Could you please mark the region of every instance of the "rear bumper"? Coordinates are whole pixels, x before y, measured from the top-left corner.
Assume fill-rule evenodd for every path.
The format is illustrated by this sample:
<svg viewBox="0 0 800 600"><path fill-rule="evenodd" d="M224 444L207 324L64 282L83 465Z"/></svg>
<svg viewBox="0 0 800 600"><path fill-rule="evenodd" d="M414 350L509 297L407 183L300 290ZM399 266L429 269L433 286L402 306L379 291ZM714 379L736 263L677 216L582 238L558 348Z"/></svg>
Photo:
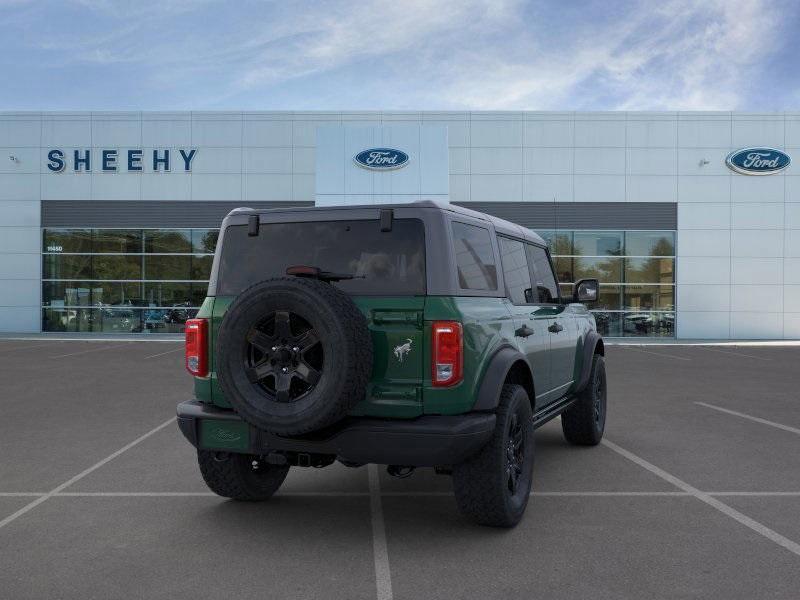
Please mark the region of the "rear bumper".
<svg viewBox="0 0 800 600"><path fill-rule="evenodd" d="M253 454L265 454L275 451L334 456L342 460L357 463L372 463L411 466L446 466L459 463L480 449L493 435L496 417L491 413L472 413L455 416L425 416L410 420L393 420L370 418L350 418L322 432L300 437L284 437L259 430L243 422L234 412L196 401L187 401L178 405L177 412L179 429L196 448Z"/></svg>

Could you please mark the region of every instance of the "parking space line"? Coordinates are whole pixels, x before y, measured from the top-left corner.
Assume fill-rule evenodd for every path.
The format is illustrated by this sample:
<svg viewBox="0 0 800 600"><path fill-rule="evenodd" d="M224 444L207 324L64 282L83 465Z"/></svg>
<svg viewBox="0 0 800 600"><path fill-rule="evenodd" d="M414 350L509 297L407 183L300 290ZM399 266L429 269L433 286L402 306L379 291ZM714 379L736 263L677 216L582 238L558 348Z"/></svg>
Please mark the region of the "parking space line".
<svg viewBox="0 0 800 600"><path fill-rule="evenodd" d="M113 349L128 345L129 344L116 344L118 345L107 346L71 353L59 355L52 356L48 358L58 358L74 356L94 352Z"/></svg>
<svg viewBox="0 0 800 600"><path fill-rule="evenodd" d="M377 600L392 600L393 594L384 519L383 514L379 476L376 464L369 464L368 471L370 498L371 520L373 543L374 566L376 583Z"/></svg>
<svg viewBox="0 0 800 600"><path fill-rule="evenodd" d="M773 427L796 434L800 435L800 429L753 416L714 405L697 401L695 404L735 416Z"/></svg>
<svg viewBox="0 0 800 600"><path fill-rule="evenodd" d="M649 351L647 350L643 350L639 348L635 348L628 346L623 346L627 350L636 351L640 352L654 355L667 357L680 360L689 361L692 359L675 355L666 353Z"/></svg>
<svg viewBox="0 0 800 600"><path fill-rule="evenodd" d="M764 361L771 361L772 359L768 358L740 352L723 350L698 345L697 347L701 349L713 352L721 353L729 355L751 358Z"/></svg>
<svg viewBox="0 0 800 600"><path fill-rule="evenodd" d="M183 346L180 347L175 349L160 353L147 356L146 356L142 359L148 359L157 357L176 352L184 350Z"/></svg>
<svg viewBox="0 0 800 600"><path fill-rule="evenodd" d="M34 508L96 470L100 468L123 453L140 443L171 424L175 422L175 417L171 417L170 419L147 432L95 464L61 484L49 492L39 497L7 517L0 521L0 528L10 523L19 517L34 509Z"/></svg>
<svg viewBox="0 0 800 600"><path fill-rule="evenodd" d="M679 488L745 526L798 556L800 556L800 544L785 537L761 523L736 510L728 505L707 493L703 492L684 481L625 449L606 439L601 442L607 447L653 474Z"/></svg>

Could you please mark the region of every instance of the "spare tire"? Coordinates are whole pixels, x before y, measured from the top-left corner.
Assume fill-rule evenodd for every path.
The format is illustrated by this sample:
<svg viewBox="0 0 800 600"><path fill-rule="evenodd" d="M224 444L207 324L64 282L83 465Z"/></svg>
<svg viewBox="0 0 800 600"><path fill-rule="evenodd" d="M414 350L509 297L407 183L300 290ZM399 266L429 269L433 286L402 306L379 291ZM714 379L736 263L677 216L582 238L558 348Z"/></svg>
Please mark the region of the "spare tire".
<svg viewBox="0 0 800 600"><path fill-rule="evenodd" d="M217 335L215 367L219 382L227 400L244 420L260 429L282 435L298 435L321 429L341 419L364 397L372 368L372 343L366 319L350 297L328 283L311 278L280 277L262 281L242 292L227 310Z"/></svg>

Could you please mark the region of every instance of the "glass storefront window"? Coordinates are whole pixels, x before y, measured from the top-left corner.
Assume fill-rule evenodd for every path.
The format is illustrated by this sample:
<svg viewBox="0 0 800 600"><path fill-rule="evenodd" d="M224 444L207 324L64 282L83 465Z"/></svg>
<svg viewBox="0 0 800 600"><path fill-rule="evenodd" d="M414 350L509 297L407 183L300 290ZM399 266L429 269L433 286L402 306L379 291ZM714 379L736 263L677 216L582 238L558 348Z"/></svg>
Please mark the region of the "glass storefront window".
<svg viewBox="0 0 800 600"><path fill-rule="evenodd" d="M144 278L147 280L176 280L187 281L191 279L191 256L181 255L149 255L145 257L144 266Z"/></svg>
<svg viewBox="0 0 800 600"><path fill-rule="evenodd" d="M215 250L219 234L219 230L213 229L198 229L191 232L192 248L192 252L203 254L213 254Z"/></svg>
<svg viewBox="0 0 800 600"><path fill-rule="evenodd" d="M628 256L675 256L675 236L674 232L660 232L638 231L638 232L625 232L625 254Z"/></svg>
<svg viewBox="0 0 800 600"><path fill-rule="evenodd" d="M144 245L146 253L192 253L192 237L191 230L185 230L179 229L169 230L165 229L163 230L146 230L144 237L145 244Z"/></svg>
<svg viewBox="0 0 800 600"><path fill-rule="evenodd" d="M675 302L675 231L577 231L549 230L538 232L550 246L563 297L571 297L573 283L583 278L597 278L600 282L600 297L589 309L594 313L600 334L610 337L633 336L666 337L674 336Z"/></svg>
<svg viewBox="0 0 800 600"><path fill-rule="evenodd" d="M42 268L42 327L44 331L94 332L182 332L186 320L193 317L205 298L218 234L216 229L61 229L43 229L42 244L43 255Z"/></svg>
<svg viewBox="0 0 800 600"><path fill-rule="evenodd" d="M109 229L107 230L94 230L92 250L95 253L142 253L142 230L117 230Z"/></svg>
<svg viewBox="0 0 800 600"><path fill-rule="evenodd" d="M191 280L209 280L214 257L209 255L203 256L193 255L191 258Z"/></svg>
<svg viewBox="0 0 800 600"><path fill-rule="evenodd" d="M623 232L618 232L600 231L596 232L590 231L577 231L574 233L573 254L579 256L621 256L623 245Z"/></svg>
<svg viewBox="0 0 800 600"><path fill-rule="evenodd" d="M622 259L618 258L578 258L576 257L573 262L574 266L574 281L587 278L595 278L604 283L622 283Z"/></svg>
<svg viewBox="0 0 800 600"><path fill-rule="evenodd" d="M598 312L593 312L598 332L604 337L622 337L622 332L621 322L622 320L622 313L616 312L606 312L600 311Z"/></svg>
<svg viewBox="0 0 800 600"><path fill-rule="evenodd" d="M141 272L142 256L138 254L130 255L96 255L92 256L92 274L91 279L98 280L135 280L141 278Z"/></svg>
<svg viewBox="0 0 800 600"><path fill-rule="evenodd" d="M674 337L674 325L675 317L674 313L658 312L627 312L623 313L623 337Z"/></svg>
<svg viewBox="0 0 800 600"><path fill-rule="evenodd" d="M66 253L88 253L92 251L92 229L47 229L43 238L43 252Z"/></svg>
<svg viewBox="0 0 800 600"><path fill-rule="evenodd" d="M552 255L573 255L573 232L569 231L536 231L547 244Z"/></svg>
<svg viewBox="0 0 800 600"><path fill-rule="evenodd" d="M92 279L92 255L69 255L52 254L43 256L43 279Z"/></svg>
<svg viewBox="0 0 800 600"><path fill-rule="evenodd" d="M669 311L674 310L674 286L668 285L629 285L624 287L624 307L628 310L665 310Z"/></svg>
<svg viewBox="0 0 800 600"><path fill-rule="evenodd" d="M660 258L639 258L625 259L625 281L629 283L651 283L670 284L674 283L674 258Z"/></svg>
<svg viewBox="0 0 800 600"><path fill-rule="evenodd" d="M137 282L67 281L45 281L43 285L42 299L44 306L79 306L114 305L142 305L142 284Z"/></svg>

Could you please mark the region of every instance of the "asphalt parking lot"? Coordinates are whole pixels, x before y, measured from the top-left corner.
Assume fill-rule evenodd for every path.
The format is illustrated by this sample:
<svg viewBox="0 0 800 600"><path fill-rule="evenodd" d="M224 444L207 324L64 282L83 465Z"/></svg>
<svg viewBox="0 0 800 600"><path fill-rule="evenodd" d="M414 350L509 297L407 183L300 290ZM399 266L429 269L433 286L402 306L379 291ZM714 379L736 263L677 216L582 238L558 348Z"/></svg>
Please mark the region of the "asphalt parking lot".
<svg viewBox="0 0 800 600"><path fill-rule="evenodd" d="M0 340L2 416L0 426L0 596L4 598L338 598L401 599L442 598L720 598L798 598L800 587L800 399L798 392L800 348L654 346L608 347L609 411L605 444L590 449L566 445L557 420L537 431L534 494L523 522L511 531L473 526L458 515L448 479L423 470L406 480L391 479L378 467L293 469L277 497L260 504L235 503L211 495L200 478L193 451L174 425L175 404L191 396L191 381L182 369L182 344L173 342L14 340Z"/></svg>

